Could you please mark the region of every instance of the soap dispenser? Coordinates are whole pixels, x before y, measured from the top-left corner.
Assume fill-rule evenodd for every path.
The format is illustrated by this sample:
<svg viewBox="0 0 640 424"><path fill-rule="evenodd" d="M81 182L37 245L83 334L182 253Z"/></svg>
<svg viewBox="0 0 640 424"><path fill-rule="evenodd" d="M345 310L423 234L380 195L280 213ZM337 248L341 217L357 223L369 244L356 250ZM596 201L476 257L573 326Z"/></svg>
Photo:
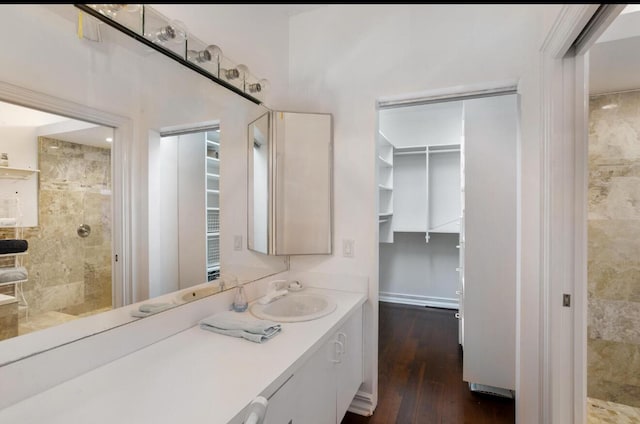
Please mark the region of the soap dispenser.
<svg viewBox="0 0 640 424"><path fill-rule="evenodd" d="M248 304L244 291L243 284L239 284L236 292L234 300L232 305L232 309L236 312L243 312L247 310Z"/></svg>

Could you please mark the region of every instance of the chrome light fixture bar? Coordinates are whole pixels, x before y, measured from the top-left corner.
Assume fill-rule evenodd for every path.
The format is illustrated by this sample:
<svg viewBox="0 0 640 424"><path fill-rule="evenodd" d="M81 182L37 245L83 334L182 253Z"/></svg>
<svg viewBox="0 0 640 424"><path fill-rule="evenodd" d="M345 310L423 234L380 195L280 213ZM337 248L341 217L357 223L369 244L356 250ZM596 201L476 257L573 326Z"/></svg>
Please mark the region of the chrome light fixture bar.
<svg viewBox="0 0 640 424"><path fill-rule="evenodd" d="M195 63L190 61L171 50L164 47L129 28L101 13L95 9L85 4L74 4L75 7L115 29L121 32L181 64L186 67L204 76L214 82L240 95L256 104L263 104L260 100L252 96L241 89L218 77L210 73Z"/></svg>

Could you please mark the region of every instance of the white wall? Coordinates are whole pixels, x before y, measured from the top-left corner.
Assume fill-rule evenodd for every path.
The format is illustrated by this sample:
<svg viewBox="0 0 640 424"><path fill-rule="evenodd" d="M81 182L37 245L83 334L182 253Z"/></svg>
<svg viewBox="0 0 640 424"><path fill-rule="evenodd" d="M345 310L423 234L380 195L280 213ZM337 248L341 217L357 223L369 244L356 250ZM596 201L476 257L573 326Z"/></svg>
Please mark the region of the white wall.
<svg viewBox="0 0 640 424"><path fill-rule="evenodd" d="M536 325L538 316L537 243L539 188L536 183L539 176L539 64L537 56L542 41L561 6L506 5L502 6L474 5L378 5L374 6L330 5L324 8L294 16L290 22L290 100L288 109L329 112L334 113L334 199L334 242L339 247L343 239L355 239L355 257L329 256L291 257L291 269L367 275L370 282L370 301L365 310L366 328L365 341L366 367L364 391L377 393L377 344L378 252L375 195L375 161L376 99L385 96L408 94L421 91L507 80L519 80L522 97L522 155L528 155L522 169L523 205L532 209L522 216L522 283L523 315L521 322L534 332L531 341L523 341L522 349L530 349L519 366L526 371L518 396L527 401L518 403L519 413L538 410Z"/></svg>
<svg viewBox="0 0 640 424"><path fill-rule="evenodd" d="M162 138L158 132L150 130L149 139L149 198L155 206L149 209L149 297L154 297L167 293L178 290L179 286L179 266L176 260L179 256L178 231L178 184L177 168L178 162L177 136Z"/></svg>
<svg viewBox="0 0 640 424"><path fill-rule="evenodd" d="M38 150L37 127L18 127L0 126L0 152L8 154L9 167L38 170ZM21 221L19 225L27 227L38 226L38 174L33 174L27 180L15 179L0 179L0 198L7 198L12 199L17 196L20 203ZM4 212L0 210L0 217Z"/></svg>
<svg viewBox="0 0 640 424"><path fill-rule="evenodd" d="M456 269L459 265L458 248L459 234L431 233L429 243L425 243L425 232L402 232L394 233L394 243L381 243L379 260L380 268L380 296L389 297L396 301L420 305L427 304L453 308L457 307L458 299L456 293L459 275Z"/></svg>

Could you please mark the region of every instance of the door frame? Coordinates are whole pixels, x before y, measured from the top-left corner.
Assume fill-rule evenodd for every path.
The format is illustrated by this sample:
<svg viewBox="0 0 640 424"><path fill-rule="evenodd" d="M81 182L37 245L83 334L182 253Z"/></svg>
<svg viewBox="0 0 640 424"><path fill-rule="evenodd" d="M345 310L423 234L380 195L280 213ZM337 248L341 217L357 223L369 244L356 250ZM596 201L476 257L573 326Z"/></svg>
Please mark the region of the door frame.
<svg viewBox="0 0 640 424"><path fill-rule="evenodd" d="M46 112L101 125L114 128L114 138L111 155L112 159L111 169L112 177L112 232L111 236L112 250L112 304L114 308L132 303L134 291L133 283L133 248L132 225L133 221L132 204L132 188L131 166L133 131L131 119L56 97L24 88L4 82L0 82L0 100L10 103Z"/></svg>
<svg viewBox="0 0 640 424"><path fill-rule="evenodd" d="M585 423L587 418L586 407L587 385L587 225L588 149L588 50L626 5L617 5L600 9L600 4L563 6L542 47L542 152L541 183L542 191L541 246L540 331L541 336L540 356L541 402L539 422L552 423ZM566 293L572 297L570 307L563 307L563 297ZM519 417L521 422L528 422L527 417Z"/></svg>

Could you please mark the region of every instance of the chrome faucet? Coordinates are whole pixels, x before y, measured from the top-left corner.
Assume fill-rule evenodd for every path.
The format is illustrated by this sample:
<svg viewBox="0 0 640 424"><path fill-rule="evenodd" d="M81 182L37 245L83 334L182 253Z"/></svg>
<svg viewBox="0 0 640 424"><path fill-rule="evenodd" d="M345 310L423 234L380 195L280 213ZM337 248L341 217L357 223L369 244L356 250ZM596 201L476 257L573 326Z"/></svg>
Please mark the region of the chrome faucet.
<svg viewBox="0 0 640 424"><path fill-rule="evenodd" d="M263 304L267 304L272 302L288 294L288 290L286 289L288 281L284 280L274 280L269 283L269 289L266 295L259 299L258 298L258 303Z"/></svg>

